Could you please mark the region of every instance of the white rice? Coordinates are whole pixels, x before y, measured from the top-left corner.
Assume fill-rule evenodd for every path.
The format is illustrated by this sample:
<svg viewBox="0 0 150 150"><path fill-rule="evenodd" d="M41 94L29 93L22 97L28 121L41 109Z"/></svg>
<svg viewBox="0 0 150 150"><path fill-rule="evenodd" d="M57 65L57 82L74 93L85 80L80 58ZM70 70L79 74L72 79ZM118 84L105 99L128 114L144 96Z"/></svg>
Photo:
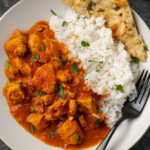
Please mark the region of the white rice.
<svg viewBox="0 0 150 150"><path fill-rule="evenodd" d="M50 17L50 28L53 29L58 40L66 44L73 55L82 62L83 67L85 71L85 75L84 76L85 80L95 93L103 95L108 95L108 97L101 100L100 104L105 116L107 119L108 126L112 127L121 116L121 110L125 101L128 96L132 94L136 94L135 81L139 73L139 68L137 64L131 64L131 58L124 48L124 45L120 42L115 41L112 37L112 31L105 27L105 21L102 16L97 18L93 17L88 19L69 9L66 14L62 17L58 16L54 16L54 15ZM116 89L115 85L122 85L124 89L125 93L121 93L120 91ZM81 41L89 42L90 46L86 47L81 47ZM62 26L63 21L66 21L68 23L64 25L66 26ZM99 61L96 63L87 61L92 60ZM97 73L96 70L101 70ZM101 61L104 63L97 63Z"/></svg>

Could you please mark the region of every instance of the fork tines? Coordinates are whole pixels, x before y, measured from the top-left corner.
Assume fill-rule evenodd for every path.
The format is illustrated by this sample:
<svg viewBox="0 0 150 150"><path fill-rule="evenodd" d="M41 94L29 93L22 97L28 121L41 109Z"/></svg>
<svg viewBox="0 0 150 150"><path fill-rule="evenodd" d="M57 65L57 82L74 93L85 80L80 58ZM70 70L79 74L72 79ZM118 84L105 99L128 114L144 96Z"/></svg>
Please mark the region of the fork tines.
<svg viewBox="0 0 150 150"><path fill-rule="evenodd" d="M136 104L140 104L141 106L142 109L142 103L144 106L149 96L150 92L150 74L148 70L145 71L145 68L142 72L136 85L138 93L138 96L135 102Z"/></svg>

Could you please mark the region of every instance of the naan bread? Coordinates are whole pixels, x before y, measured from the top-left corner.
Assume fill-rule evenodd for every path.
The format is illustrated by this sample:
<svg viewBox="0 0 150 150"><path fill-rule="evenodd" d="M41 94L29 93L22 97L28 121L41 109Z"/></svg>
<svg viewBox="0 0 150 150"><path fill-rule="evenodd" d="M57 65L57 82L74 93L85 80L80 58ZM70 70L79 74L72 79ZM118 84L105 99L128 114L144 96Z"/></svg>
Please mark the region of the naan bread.
<svg viewBox="0 0 150 150"><path fill-rule="evenodd" d="M92 16L98 17L103 15L105 20L106 20L106 27L111 28L112 30L113 36L116 40L120 41L125 44L125 47L129 54L130 54L134 57L136 57L143 61L146 61L146 51L145 53L146 47L138 33L130 7L128 2L126 1L128 0L92 0L94 1L88 0L62 0L64 3L68 5L77 12L83 15L88 18Z"/></svg>

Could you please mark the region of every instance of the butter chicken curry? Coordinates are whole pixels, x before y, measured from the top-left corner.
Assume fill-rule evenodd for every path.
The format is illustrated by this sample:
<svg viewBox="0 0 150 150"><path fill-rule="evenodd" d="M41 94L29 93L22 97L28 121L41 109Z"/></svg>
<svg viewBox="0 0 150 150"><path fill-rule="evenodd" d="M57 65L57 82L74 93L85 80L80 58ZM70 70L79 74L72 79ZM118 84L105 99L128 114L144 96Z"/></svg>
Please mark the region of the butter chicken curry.
<svg viewBox="0 0 150 150"><path fill-rule="evenodd" d="M17 122L33 135L39 139L50 145L68 149L76 149L94 146L104 139L110 129L105 124L103 113L99 105L99 101L102 96L94 93L86 84L83 78L84 71L80 62L74 60L72 55L69 52L66 45L56 40L54 32L49 27L48 22L42 21L36 23L33 27L26 32L22 32L17 29L9 40L4 46L8 59L5 65L5 73L8 79L8 80L4 89L4 96L6 97L10 110L10 112Z"/></svg>

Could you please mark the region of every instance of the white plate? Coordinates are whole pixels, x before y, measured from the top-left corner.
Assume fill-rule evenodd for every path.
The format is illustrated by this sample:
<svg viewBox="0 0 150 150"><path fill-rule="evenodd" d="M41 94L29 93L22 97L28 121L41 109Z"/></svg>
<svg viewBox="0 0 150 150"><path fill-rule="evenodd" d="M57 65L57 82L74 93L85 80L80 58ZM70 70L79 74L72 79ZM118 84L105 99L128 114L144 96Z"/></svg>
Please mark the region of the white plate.
<svg viewBox="0 0 150 150"><path fill-rule="evenodd" d="M1 70L0 79L0 131L0 137L8 146L14 150L58 150L58 148L50 147L52 146L47 145L35 138L24 130L12 117L9 112L9 110L5 99L2 93L2 91L6 81L6 78L3 70L5 62L7 58L3 48L3 45L8 39L11 35L13 31L17 28L21 30L26 30L30 28L36 21L43 20L49 20L50 14L50 10L52 9L59 14L64 14L66 10L67 6L63 5L60 0L23 0L18 3L10 9L0 19L0 66ZM140 117L134 120L129 120L123 123L118 129L112 139L108 147L108 150L126 150L133 146L140 138L145 132L148 128L150 124L150 100L149 100L143 112ZM150 50L150 42L149 44L150 36L150 32L148 28L140 17L134 12L134 14L140 33ZM145 68L149 69L150 64L150 60L149 58L146 64L141 63L141 68ZM150 57L150 52L148 52L148 57ZM89 149L94 150L94 146L93 148Z"/></svg>

